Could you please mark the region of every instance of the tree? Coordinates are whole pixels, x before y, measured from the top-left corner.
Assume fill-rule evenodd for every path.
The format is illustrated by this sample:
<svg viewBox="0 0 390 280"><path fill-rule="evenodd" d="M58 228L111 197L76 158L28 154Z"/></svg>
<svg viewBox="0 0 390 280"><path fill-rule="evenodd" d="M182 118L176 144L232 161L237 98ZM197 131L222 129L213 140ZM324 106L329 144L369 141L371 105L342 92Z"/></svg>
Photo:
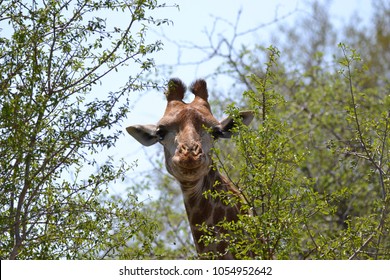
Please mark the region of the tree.
<svg viewBox="0 0 390 280"><path fill-rule="evenodd" d="M225 112L233 117L237 115L238 107L251 107L257 115L257 121L251 129L239 125L235 128L240 131L234 139L233 147L223 143L215 148L215 161L242 193L253 216L243 215L237 223L222 223L218 225L228 230L229 234L214 238L208 235L209 229L204 227L204 242L228 241L231 251L241 258L248 258L248 251L263 259L390 259L389 178L390 163L389 152L390 148L389 73L387 64L389 31L387 23L389 8L384 1L375 1L372 25L367 27L352 24L341 28L348 37L337 37L344 32L336 32L325 6L313 0L312 12L306 17L299 17L293 27L279 28L279 40L275 42L278 46L269 48L262 46L261 42L251 47L246 44L240 47L235 44L245 32L238 32L238 22L231 24L234 31L231 39L220 35L217 44L210 40L210 47L191 45L206 52L206 59L221 58L225 61L212 75L217 78L222 75L232 78L236 83L229 91L231 101L242 100L240 104L229 107ZM213 38L213 33L209 33L207 38ZM337 46L336 41L346 42Z"/></svg>
<svg viewBox="0 0 390 280"><path fill-rule="evenodd" d="M248 206L253 212L253 217L243 216L238 224L224 224L225 228L232 230L232 235L226 237L237 256L245 257L245 252L250 250L262 259L279 258L351 259L358 258L388 259L390 255L388 224L389 226L389 144L390 114L387 97L381 87L365 88L368 73L356 51L341 44L341 53L338 60L339 70L327 74L322 86L302 82L287 102L279 93L277 84L284 85L287 79L278 73L275 68L270 67L275 61L275 50L271 48L270 61L266 66L265 77L251 76L251 82L254 89L246 92L251 108L259 114L260 125L250 132L241 126L236 140L237 154L228 154L220 164L232 166L239 170L238 176L224 168L238 188L242 190ZM330 114L321 117L321 123L332 124L320 127L314 114L313 118L302 118L302 109L311 111L319 105L318 98L325 98L329 98L329 112L336 112L341 115L337 118ZM305 98L305 108L295 111L300 102L299 95L310 95L310 99ZM336 101L340 95L346 103L342 112ZM316 94L315 88L320 89L320 94ZM241 156L242 164L236 163ZM332 135L327 132L333 130Z"/></svg>
<svg viewBox="0 0 390 280"><path fill-rule="evenodd" d="M256 211L250 227L237 236L250 233L252 228L258 228L257 235L252 235L247 244L256 244L252 251L256 251L261 258L303 258L348 259L361 258L386 259L390 257L389 234L389 144L388 74L381 63L377 64L375 59L362 59L358 52L359 45L349 47L341 43L338 50L332 44L333 40L329 40L323 36L323 30L303 19L302 24L296 24L287 34L297 34L301 25L309 39L303 41L301 37L291 36L288 44L294 48L285 47L285 60L271 68L266 62L266 71L261 71L263 62L258 59L264 48L247 49L236 57L231 57L226 64L234 75L248 86L249 105L259 104L253 108L260 116L262 122L255 132L237 140L240 155L244 160L237 185L243 189L250 206ZM388 48L378 47L388 34L382 23L372 27L382 36L364 42L374 51L383 50L377 57L386 57ZM387 8L378 4L376 14L386 18ZM325 22L322 26L326 26L327 34L332 34L331 25ZM318 15L318 3L314 3L313 15ZM228 165L237 166L236 161L228 161ZM294 60L296 64L290 65L291 58L303 58ZM376 22L381 23L386 19L376 18ZM243 244L233 245L232 251ZM333 49L334 55L329 54L328 49ZM300 55L303 49L308 56Z"/></svg>
<svg viewBox="0 0 390 280"><path fill-rule="evenodd" d="M147 225L147 216L140 211L141 204L133 194L126 197L110 197L107 192L109 183L124 179L132 164L118 163L109 158L104 164L98 164L94 156L100 152L113 146L121 133L117 126L129 110L129 93L156 85L142 78L142 74L149 71L155 64L149 55L162 49L160 41L145 43L148 26L168 23L168 19L155 19L147 14L152 11L164 7L153 0L121 1L70 1L64 0L42 1L0 1L0 18L2 33L0 40L0 89L0 175L0 255L1 259L116 258L140 257L147 250L153 236L153 223ZM132 67L128 80L114 90L99 96L94 93L108 76L128 66ZM129 240L138 236L144 251L132 252L125 250ZM119 15L127 18L121 23L107 21L108 14L112 19ZM147 235L137 235L144 227L148 227ZM85 171L91 174L84 178Z"/></svg>

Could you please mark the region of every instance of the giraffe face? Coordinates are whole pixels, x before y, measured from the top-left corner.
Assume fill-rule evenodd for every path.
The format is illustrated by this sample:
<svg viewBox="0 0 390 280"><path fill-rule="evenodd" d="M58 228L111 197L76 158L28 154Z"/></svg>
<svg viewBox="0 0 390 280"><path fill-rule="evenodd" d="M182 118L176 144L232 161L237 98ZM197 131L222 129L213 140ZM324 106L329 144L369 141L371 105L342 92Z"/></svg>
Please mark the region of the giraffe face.
<svg viewBox="0 0 390 280"><path fill-rule="evenodd" d="M208 173L211 163L210 152L215 138L222 134L222 128L220 123L214 117L208 108L196 102L186 104L182 102L171 102L165 113L156 126L156 135L160 143L164 146L164 150L167 170L180 182L193 182L198 180Z"/></svg>
<svg viewBox="0 0 390 280"><path fill-rule="evenodd" d="M195 95L195 99L190 103L184 103L182 100L184 96L185 87L180 80L172 79L168 84L168 90L166 93L168 104L163 116L156 125L138 125L127 127L127 132L144 145L149 146L159 142L164 148L167 171L171 174L181 183L188 182L196 182L206 175L210 170L212 161L210 155L214 140L218 138L229 138L231 135L230 129L235 125L231 118L227 118L220 122L212 115L209 104L207 100L208 96L206 82L203 80L198 80L191 86L191 90ZM241 112L243 123L248 124L253 119L253 112Z"/></svg>

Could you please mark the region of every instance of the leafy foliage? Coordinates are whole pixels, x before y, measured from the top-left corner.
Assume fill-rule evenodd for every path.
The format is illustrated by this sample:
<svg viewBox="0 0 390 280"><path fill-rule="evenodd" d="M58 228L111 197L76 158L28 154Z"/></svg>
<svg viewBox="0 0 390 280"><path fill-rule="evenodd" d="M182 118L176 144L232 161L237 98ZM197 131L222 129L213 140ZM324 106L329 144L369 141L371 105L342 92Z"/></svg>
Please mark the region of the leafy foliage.
<svg viewBox="0 0 390 280"><path fill-rule="evenodd" d="M235 84L228 97L236 102L225 111L232 117L238 116L238 107L252 108L256 115L257 123L248 128L240 124L239 118L233 143L219 142L214 150L215 164L233 183L241 191L246 203L246 209L253 215L241 215L238 222L222 222L216 226L226 229L226 233L212 236L213 227L203 226L204 242L228 242L230 251L239 258L282 259L390 259L389 214L389 153L390 147L389 132L390 112L389 95L388 42L390 35L388 20L389 7L386 1L375 1L372 25L363 27L353 21L336 33L326 8L315 0L311 15L299 18L293 28L284 26L279 29L277 47L265 48L259 44L252 47L245 45L238 51L234 45L223 45L228 48L211 48L210 58L221 57L225 62L216 71L215 76L225 75L234 78ZM234 34L232 38L221 38L221 43L237 41L239 34ZM206 193L226 201L228 194ZM246 88L242 102L242 88ZM222 100L221 108L227 104ZM344 32L344 38L337 37ZM338 40L346 43L335 44Z"/></svg>
<svg viewBox="0 0 390 280"><path fill-rule="evenodd" d="M289 64L277 64L276 58L283 54L273 47L268 49L268 60L265 64L265 70L259 69L261 63L255 53L262 53L265 48L256 48L251 51L247 50L233 62L229 60L226 65L241 70L232 72L250 88L244 95L249 105L258 115L259 125L252 131L239 125L235 142L236 151L230 148L225 156L217 149L217 158L221 167L243 194L253 216L242 216L239 223L223 225L231 233L223 239L229 241L231 251L241 258L247 258L249 250L261 259L350 259L361 258L386 259L390 258L389 233L389 120L389 86L388 73L373 75L373 71L356 50L344 44L339 44L339 49L334 56L333 67L326 64L325 54L310 48L310 63L303 62L291 68ZM238 108L232 107L227 112L232 116L237 115ZM290 50L297 57L304 48ZM327 40L319 38L319 42L326 44ZM326 45L319 45L324 50Z"/></svg>
<svg viewBox="0 0 390 280"><path fill-rule="evenodd" d="M232 181L242 191L253 216L244 215L237 224L224 224L225 229L230 229L229 243L233 252L240 258L252 257L246 253L251 252L261 259L318 258L322 259L367 258L389 258L388 216L389 177L389 107L385 106L386 97L378 104L377 96L382 93L376 91L359 89L357 83L365 80L364 68L356 51L340 44L342 55L339 60L340 70L333 73L327 83L343 84L338 92L325 91L324 95L344 94L347 102L341 115L344 119L343 124L348 128L344 133L338 132L338 140L331 138L326 146L319 151L309 145L308 140L307 120L297 120L290 110L295 100L285 101L275 90L278 76L271 72L277 67L275 58L279 53L274 47L270 48L270 58L263 77L253 76L250 79L254 89L244 93L250 99L248 104L258 115L260 122L257 128L252 130L238 125L235 142L238 154L231 153L218 163L223 166L227 165L240 171L236 178L231 177ZM336 165L329 166L326 173L319 172L327 161ZM311 90L311 85L302 84L300 94ZM327 138L328 134L320 127L316 135ZM341 186L333 181L331 177L337 177L344 182ZM310 108L312 104L318 104L318 99L311 103L306 99L306 106ZM231 108L228 114L236 115L238 108ZM241 159L241 165L237 165L237 157ZM372 99L367 98L368 91L372 95ZM329 90L332 85L325 85ZM331 128L337 128L334 123ZM320 158L313 158L316 154ZM336 171L335 166L341 168Z"/></svg>
<svg viewBox="0 0 390 280"><path fill-rule="evenodd" d="M178 186L163 173L153 172L145 181L134 183L125 196L110 196L109 183L126 181L126 175L136 164L115 161L109 157L102 165L95 156L113 146L121 133L117 126L129 110L128 93L157 86L142 76L155 66L149 55L162 49L162 42L145 43L149 25L169 24L168 19L157 19L149 16L151 11L164 7L151 0L127 1L54 1L41 3L37 1L3 1L0 5L0 20L2 31L0 39L0 133L0 257L14 259L95 259L196 258ZM221 222L218 226L227 230L216 238L208 234L213 230L205 226L203 240L207 242L228 242L229 248L238 258L281 259L390 259L389 217L390 167L390 122L389 15L390 7L386 1L377 0L374 4L373 20L366 27L353 20L336 33L327 9L317 1L313 2L312 15L299 17L293 28L281 24L273 48L260 45L235 47L241 33L231 39L221 38L221 42L210 48L210 58L221 57L224 62L214 74L232 77L235 83L228 98L237 101L225 111L234 118L243 105L256 113L256 123L246 128L237 117L233 143L219 142L214 149L215 164L242 192L247 213L240 216L237 222ZM132 68L128 80L103 96L93 95L95 87L104 86L107 78L128 67ZM130 15L124 25L104 19L125 12ZM141 200L144 188L158 192L158 201ZM215 100L212 105L225 108L226 100ZM219 198L230 204L229 194L221 194ZM164 168L160 157L157 170ZM203 195L219 196L211 192Z"/></svg>
<svg viewBox="0 0 390 280"><path fill-rule="evenodd" d="M0 20L3 33L0 39L0 86L1 90L0 101L0 210L0 257L13 259L106 258L131 257L132 253L122 250L139 229L145 227L147 218L140 210L142 204L132 195L125 198L108 196L108 184L117 180L124 181L125 173L133 167L123 162L116 166L110 158L103 164L98 164L94 155L114 145L122 131L115 127L129 111L129 92L155 86L152 82L138 79L155 64L148 55L161 49L161 42L146 43L146 33L149 25L168 23L167 19L155 19L147 15L150 11L163 7L155 1L57 1L2 1L0 5ZM93 95L94 89L102 84L107 76L128 65L132 66L133 72L124 84L103 96ZM114 26L103 17L117 15L125 12L129 15L128 21ZM144 237L144 243L150 243L154 230ZM86 179L81 175L90 172Z"/></svg>

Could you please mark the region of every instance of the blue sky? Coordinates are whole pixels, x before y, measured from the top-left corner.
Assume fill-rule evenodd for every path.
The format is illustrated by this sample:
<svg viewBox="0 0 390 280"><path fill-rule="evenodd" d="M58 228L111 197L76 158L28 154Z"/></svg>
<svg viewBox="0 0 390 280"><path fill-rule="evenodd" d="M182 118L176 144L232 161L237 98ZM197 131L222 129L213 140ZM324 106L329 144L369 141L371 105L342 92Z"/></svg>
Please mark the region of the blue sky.
<svg viewBox="0 0 390 280"><path fill-rule="evenodd" d="M174 24L153 29L149 34L151 39L161 39L165 48L154 56L157 66L166 65L176 65L179 59L183 63L200 61L205 58L205 53L191 48L184 48L179 56L179 50L175 42L185 45L191 45L204 46L209 44L209 37L205 34L210 33L216 18L220 18L213 34L212 41L217 42L221 36L231 38L232 29L228 22L235 23L239 10L242 11L238 27L238 32L246 31L262 24L266 24L291 13L292 15L283 20L283 24L292 24L296 18L301 16L310 11L308 0L281 0L277 1L261 0L224 1L220 0L201 0L195 1L184 0L180 1L164 1L168 3L178 3L181 9L165 8L152 15L156 17L169 18ZM163 93L155 91L143 92L141 99L138 92L134 94L134 108L124 123L123 129L126 134L118 141L115 149L109 151L110 155L114 154L114 158L120 158L124 157L126 161L131 162L138 160L139 166L128 177L137 178L146 170L153 170L153 165L147 160L163 149L158 145L151 147L145 148L125 132L125 126L133 124L139 124L156 123L163 114L166 103ZM357 13L364 20L368 20L371 10L371 0L349 0L335 1L324 1L330 8L334 24L347 23L352 14ZM220 61L213 60L199 65L190 65L174 66L171 73L159 72L158 77L162 81L167 80L171 77L178 77L188 84L197 78L205 77L214 71ZM276 25L274 24L242 37L237 41L237 45L242 44L250 45L261 42L266 46L271 45L271 35L276 29ZM114 190L120 192L121 186L113 186ZM230 87L229 82L219 86Z"/></svg>

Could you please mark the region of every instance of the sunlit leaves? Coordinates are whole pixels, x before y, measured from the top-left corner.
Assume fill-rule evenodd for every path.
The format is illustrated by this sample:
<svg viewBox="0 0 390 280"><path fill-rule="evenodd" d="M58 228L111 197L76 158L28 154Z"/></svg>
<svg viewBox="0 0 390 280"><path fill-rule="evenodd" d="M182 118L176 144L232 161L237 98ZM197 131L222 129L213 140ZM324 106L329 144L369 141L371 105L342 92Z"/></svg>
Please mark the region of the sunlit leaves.
<svg viewBox="0 0 390 280"><path fill-rule="evenodd" d="M0 183L1 205L0 226L1 258L57 259L62 258L118 258L135 256L125 248L138 231L147 226L146 218L139 209L142 205L131 195L126 198L108 196L107 191L109 184L118 180L123 181L125 173L133 167L109 158L104 164L96 162L95 155L113 146L121 133L118 125L129 111L129 92L155 86L147 80L140 79L142 73L150 70L155 63L148 55L161 49L161 41L146 43L147 27L154 24L169 23L165 20L149 18L149 12L163 6L154 1L65 1L55 0L42 2L36 1L10 1L0 4L0 19L2 32L0 54L0 107ZM102 79L113 72L130 65L132 69L128 79L119 84L113 84L111 91L96 93ZM126 20L113 24L108 20L115 15L121 16L124 11L127 15ZM147 248L155 231L151 230L146 236L140 236ZM137 256L145 252L140 250Z"/></svg>
<svg viewBox="0 0 390 280"><path fill-rule="evenodd" d="M243 259L254 257L264 259L320 259L389 258L388 212L389 202L389 127L390 117L385 88L369 87L366 82L369 78L369 71L358 51L340 43L341 54L332 72L316 66L302 74L310 73L311 82L294 81L295 75L281 72L274 55L278 53L272 48L262 76L250 75L251 89L244 93L248 107L254 110L258 121L253 128L240 125L240 119L236 120L234 141L235 149L228 149L229 153L225 155L220 149L214 149L219 168L223 170L242 193L248 210L253 215L243 215L238 222L221 222L218 226L225 230L227 234L212 236L213 227L203 225L204 242L228 242L230 252ZM289 83L295 84L295 91L277 91ZM238 108L230 106L226 112L233 117L238 116ZM224 195L215 194L220 199L224 199Z"/></svg>

